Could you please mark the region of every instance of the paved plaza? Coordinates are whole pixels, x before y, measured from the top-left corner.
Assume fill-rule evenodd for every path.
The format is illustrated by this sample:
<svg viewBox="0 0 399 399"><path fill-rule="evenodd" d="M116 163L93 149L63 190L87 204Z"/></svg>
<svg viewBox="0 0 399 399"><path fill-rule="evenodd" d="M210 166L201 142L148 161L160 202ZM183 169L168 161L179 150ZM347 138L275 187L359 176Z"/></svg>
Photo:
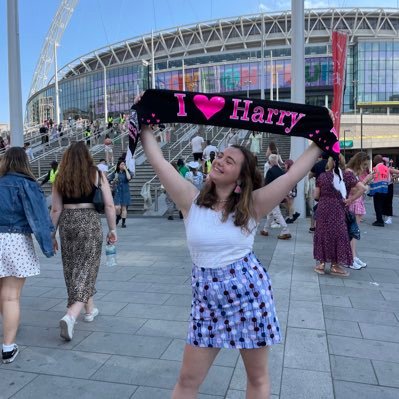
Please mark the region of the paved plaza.
<svg viewBox="0 0 399 399"><path fill-rule="evenodd" d="M100 313L93 323L77 322L73 342L67 343L59 338L58 320L64 315L66 291L63 278L60 253L53 259L42 258L42 275L27 280L22 299L22 320L17 341L22 350L14 363L0 366L0 398L25 399L29 398L164 399L169 398L180 367L190 305L190 263L182 221L156 218L130 218L127 229L119 230L118 267L111 269L102 264L98 280L96 300ZM272 279L278 314L284 333L284 342L270 349L270 369L273 399L399 399L399 217L393 217L393 224L382 228L372 227L373 215L368 199L368 214L361 225L362 239L359 244L359 256L368 262L368 268L353 272L347 279L316 275L313 271L312 234L308 233L308 220L302 218L292 226L293 240L277 241L278 230L272 230L269 237L256 236L255 252L268 269ZM237 351L221 351L201 390L200 399L245 399L245 372ZM394 210L398 213L399 201L396 197Z"/></svg>

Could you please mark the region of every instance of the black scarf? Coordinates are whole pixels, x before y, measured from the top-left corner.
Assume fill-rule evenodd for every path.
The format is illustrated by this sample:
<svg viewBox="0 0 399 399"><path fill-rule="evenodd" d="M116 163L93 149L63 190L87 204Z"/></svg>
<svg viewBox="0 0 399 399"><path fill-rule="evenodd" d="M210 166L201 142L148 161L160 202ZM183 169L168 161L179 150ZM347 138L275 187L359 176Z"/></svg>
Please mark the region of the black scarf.
<svg viewBox="0 0 399 399"><path fill-rule="evenodd" d="M163 123L185 123L226 127L271 133L289 136L303 137L314 141L322 150L327 152L337 159L340 150L339 141L327 108L293 103L241 98L237 96L233 96L193 92L149 89L145 92L140 102L132 106L132 111L129 121L129 149L133 155L137 142L141 125L157 125Z"/></svg>

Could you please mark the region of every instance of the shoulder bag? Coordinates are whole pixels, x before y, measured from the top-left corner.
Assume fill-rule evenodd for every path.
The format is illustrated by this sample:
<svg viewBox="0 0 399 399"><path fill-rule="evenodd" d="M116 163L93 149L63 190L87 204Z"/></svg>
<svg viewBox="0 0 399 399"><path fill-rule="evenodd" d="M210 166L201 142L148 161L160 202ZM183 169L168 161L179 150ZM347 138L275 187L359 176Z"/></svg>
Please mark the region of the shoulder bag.
<svg viewBox="0 0 399 399"><path fill-rule="evenodd" d="M98 213L103 214L105 210L105 205L104 203L102 189L101 190L102 185L101 181L102 177L102 175L100 171L98 171L98 185L95 189L95 191L93 199L93 204L95 208L95 209Z"/></svg>

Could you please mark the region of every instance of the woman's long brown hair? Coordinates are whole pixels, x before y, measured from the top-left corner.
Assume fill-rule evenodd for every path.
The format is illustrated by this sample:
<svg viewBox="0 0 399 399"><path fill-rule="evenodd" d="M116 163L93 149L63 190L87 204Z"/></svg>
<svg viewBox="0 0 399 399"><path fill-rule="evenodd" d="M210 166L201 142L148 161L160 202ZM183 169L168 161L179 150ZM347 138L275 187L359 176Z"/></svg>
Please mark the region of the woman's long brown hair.
<svg viewBox="0 0 399 399"><path fill-rule="evenodd" d="M6 151L0 159L0 176L4 176L6 174L10 172L19 173L27 176L35 180L36 180L30 167L29 161L25 151L22 147L11 147Z"/></svg>
<svg viewBox="0 0 399 399"><path fill-rule="evenodd" d="M77 198L89 195L92 191L96 176L97 169L85 143L81 141L71 144L70 147L64 153L58 169L58 173L55 180L55 187L60 194L64 197L73 198Z"/></svg>
<svg viewBox="0 0 399 399"><path fill-rule="evenodd" d="M263 182L262 176L256 165L256 160L252 153L242 146L232 145L231 147L239 149L245 157L242 165L239 179L241 182L241 193L239 194L232 192L229 197L225 205L223 212L222 221L225 222L230 214L234 212L234 225L240 227L249 232L250 228L249 223L250 219L256 217L253 207L252 194L253 191L261 187ZM215 184L212 182L204 185L206 186L201 191L196 201L197 205L213 209L217 203L217 197L215 188Z"/></svg>

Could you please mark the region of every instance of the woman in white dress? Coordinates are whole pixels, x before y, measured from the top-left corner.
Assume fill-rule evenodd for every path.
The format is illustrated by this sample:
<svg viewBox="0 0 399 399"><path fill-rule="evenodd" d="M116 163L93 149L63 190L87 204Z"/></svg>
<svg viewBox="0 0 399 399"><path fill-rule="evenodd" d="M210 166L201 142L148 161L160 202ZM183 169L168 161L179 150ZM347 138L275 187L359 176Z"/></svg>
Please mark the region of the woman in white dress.
<svg viewBox="0 0 399 399"><path fill-rule="evenodd" d="M43 253L48 257L54 256L54 248L51 233L53 229L50 219L44 195L30 168L28 159L24 149L19 147L11 147L3 156L0 161L0 202L1 206L0 219L0 314L2 318L3 336L2 359L3 363L10 363L14 361L19 352L18 346L15 342L20 319L20 297L26 278L40 274L40 265L33 246L32 233L34 233Z"/></svg>

